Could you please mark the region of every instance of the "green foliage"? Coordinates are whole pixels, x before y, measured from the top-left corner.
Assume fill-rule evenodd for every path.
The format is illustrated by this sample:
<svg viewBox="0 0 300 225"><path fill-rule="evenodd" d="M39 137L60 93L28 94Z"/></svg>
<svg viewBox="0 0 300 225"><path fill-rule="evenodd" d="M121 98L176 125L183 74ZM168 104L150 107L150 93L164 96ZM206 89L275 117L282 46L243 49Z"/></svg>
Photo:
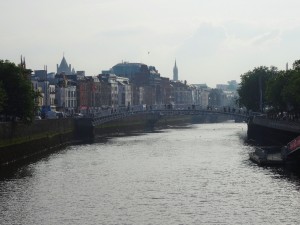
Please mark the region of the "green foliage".
<svg viewBox="0 0 300 225"><path fill-rule="evenodd" d="M300 84L300 60L296 60L293 64L293 70L284 71L280 71L277 76L268 82L268 86L266 94L267 95L267 99L271 102L273 107L275 111L288 111L292 110L299 111L300 109L300 88L299 90Z"/></svg>
<svg viewBox="0 0 300 225"><path fill-rule="evenodd" d="M288 81L289 74L284 71L279 71L277 75L273 77L268 81L266 91L266 98L270 106L276 111L283 111L286 109L287 105L283 98L283 90Z"/></svg>
<svg viewBox="0 0 300 225"><path fill-rule="evenodd" d="M2 84L2 88L1 88L4 93L5 98L3 99L2 110L0 107L0 114L4 115L13 119L19 118L24 121L29 122L33 120L35 106L34 101L35 93L32 88L31 83L27 76L32 71L27 70L8 61L0 60L0 80Z"/></svg>
<svg viewBox="0 0 300 225"><path fill-rule="evenodd" d="M288 78L288 80L286 84L283 88L282 93L282 98L287 104L286 110L294 110L299 111L300 109L300 70L296 70L292 72Z"/></svg>
<svg viewBox="0 0 300 225"><path fill-rule="evenodd" d="M261 111L261 100L263 102L262 103L266 103L265 91L268 80L275 76L278 72L276 68L274 67L269 68L267 67L262 66L260 67L255 68L251 71L249 71L241 76L241 82L240 86L238 90L239 97L238 102L240 106L241 107L245 107L249 110L257 111Z"/></svg>
<svg viewBox="0 0 300 225"><path fill-rule="evenodd" d="M0 83L0 112L4 109L4 105L6 100L6 93L3 86L3 82L1 80Z"/></svg>
<svg viewBox="0 0 300 225"><path fill-rule="evenodd" d="M265 67L259 67L242 75L241 76L241 82L239 90L238 88L239 99L238 99L240 106L244 106L248 109L255 111L259 111L260 107L260 90L262 90L262 99L264 106L268 106L275 111L279 112L284 111L290 111L292 110L300 112L300 60L296 60L293 64L293 69L285 71L279 71L274 67L269 68Z"/></svg>
<svg viewBox="0 0 300 225"><path fill-rule="evenodd" d="M300 70L300 60L295 60L293 64L293 70Z"/></svg>

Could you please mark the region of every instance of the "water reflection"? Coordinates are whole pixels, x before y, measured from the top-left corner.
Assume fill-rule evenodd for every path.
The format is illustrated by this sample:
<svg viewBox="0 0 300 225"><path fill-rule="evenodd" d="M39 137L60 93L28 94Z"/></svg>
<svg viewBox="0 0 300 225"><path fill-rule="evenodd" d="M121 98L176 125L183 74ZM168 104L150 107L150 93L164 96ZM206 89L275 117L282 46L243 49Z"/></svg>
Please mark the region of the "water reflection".
<svg viewBox="0 0 300 225"><path fill-rule="evenodd" d="M25 165L18 168L11 168L13 167L6 168L1 171L0 172L0 182L5 180L16 179L22 179L26 177L32 177L34 172L34 168L29 166L30 165Z"/></svg>
<svg viewBox="0 0 300 225"><path fill-rule="evenodd" d="M0 181L0 217L4 224L298 224L300 220L298 214L300 207L299 177L298 172L287 168L260 167L250 161L248 154L252 150L252 146L245 143L246 125L233 124L209 124L193 125L178 129L173 128L151 133L126 136L122 135L101 139L97 143L72 146L38 161L32 162L2 177Z"/></svg>

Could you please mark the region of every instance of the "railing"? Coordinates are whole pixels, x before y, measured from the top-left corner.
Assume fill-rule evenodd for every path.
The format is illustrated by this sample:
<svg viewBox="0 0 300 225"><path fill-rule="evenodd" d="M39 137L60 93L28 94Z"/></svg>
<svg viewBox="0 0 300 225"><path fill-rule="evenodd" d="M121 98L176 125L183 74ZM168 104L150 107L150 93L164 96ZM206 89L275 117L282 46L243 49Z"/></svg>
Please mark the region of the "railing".
<svg viewBox="0 0 300 225"><path fill-rule="evenodd" d="M107 111L90 115L88 117L92 118L92 122L94 126L101 125L101 124L115 120L121 119L139 114L156 114L162 117L165 116L186 115L223 115L227 116L232 119L248 120L249 116L248 114L247 114L235 112L226 112L218 110L214 110L192 109L166 109L150 108L152 109L142 110L125 111L119 112L114 112L110 111L110 112Z"/></svg>
<svg viewBox="0 0 300 225"><path fill-rule="evenodd" d="M259 116L255 116L252 121L253 123L254 124L263 126L275 129L284 130L282 131L287 131L291 132L300 133L300 126L298 122L294 122L285 120L278 120L270 119L266 117Z"/></svg>

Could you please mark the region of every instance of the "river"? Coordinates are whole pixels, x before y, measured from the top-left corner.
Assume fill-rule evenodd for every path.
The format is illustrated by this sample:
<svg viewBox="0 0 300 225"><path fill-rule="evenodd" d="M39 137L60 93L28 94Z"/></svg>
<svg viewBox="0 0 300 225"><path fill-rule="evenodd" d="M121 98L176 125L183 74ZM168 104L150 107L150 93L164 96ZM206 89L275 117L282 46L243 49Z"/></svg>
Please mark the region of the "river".
<svg viewBox="0 0 300 225"><path fill-rule="evenodd" d="M67 148L24 166L0 178L0 225L59 224L139 224L292 224L300 224L300 180L298 176L281 168L270 168L260 167L249 161L248 154L254 148L246 144L244 140L247 128L246 124L225 123L188 125L184 127L175 127L155 132L129 136L112 137L103 142L73 146Z"/></svg>

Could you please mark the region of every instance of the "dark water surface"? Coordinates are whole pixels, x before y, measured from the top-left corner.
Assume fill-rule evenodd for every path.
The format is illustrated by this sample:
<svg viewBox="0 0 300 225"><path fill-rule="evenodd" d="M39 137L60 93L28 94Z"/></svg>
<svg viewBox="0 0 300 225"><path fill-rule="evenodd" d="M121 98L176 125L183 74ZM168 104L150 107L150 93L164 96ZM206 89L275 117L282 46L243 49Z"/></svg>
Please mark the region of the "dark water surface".
<svg viewBox="0 0 300 225"><path fill-rule="evenodd" d="M0 224L102 224L300 224L300 185L298 177L281 169L259 167L248 160L248 154L253 148L244 144L243 138L246 134L246 124L223 123L193 125L179 129L171 129L136 136L118 137L111 138L104 143L99 143L69 147L64 150L49 156L37 162L24 166L13 173L4 177L0 178Z"/></svg>

